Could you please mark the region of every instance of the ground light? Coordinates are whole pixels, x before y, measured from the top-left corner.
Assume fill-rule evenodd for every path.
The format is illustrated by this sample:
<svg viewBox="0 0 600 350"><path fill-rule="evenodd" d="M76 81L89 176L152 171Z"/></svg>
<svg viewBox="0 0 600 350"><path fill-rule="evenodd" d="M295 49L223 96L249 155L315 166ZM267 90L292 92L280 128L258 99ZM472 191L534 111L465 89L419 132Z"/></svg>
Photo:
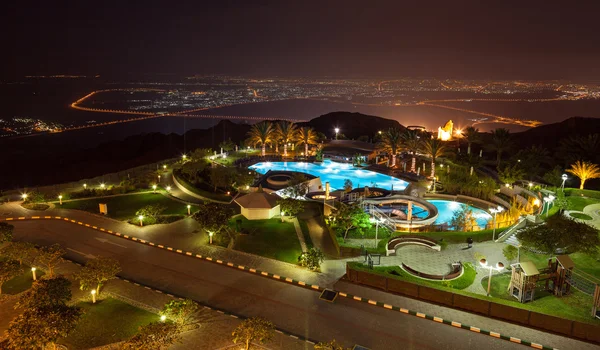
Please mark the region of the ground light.
<svg viewBox="0 0 600 350"><path fill-rule="evenodd" d="M161 176L161 175L158 175L158 181L160 184Z"/></svg>
<svg viewBox="0 0 600 350"><path fill-rule="evenodd" d="M493 241L495 241L495 235L497 223L496 219L497 217L497 213L503 212L504 210L504 208L500 206L496 207L498 208L492 208L491 207L490 212L494 214L493 231Z"/></svg>
<svg viewBox="0 0 600 350"><path fill-rule="evenodd" d="M166 189L169 193L171 190L171 186L167 186Z"/></svg>
<svg viewBox="0 0 600 350"><path fill-rule="evenodd" d="M284 221L285 212L283 210L281 213L281 222L285 222Z"/></svg>
<svg viewBox="0 0 600 350"><path fill-rule="evenodd" d="M191 205L187 205L188 216L191 215Z"/></svg>
<svg viewBox="0 0 600 350"><path fill-rule="evenodd" d="M153 193L157 193L156 192L157 185L152 185Z"/></svg>
<svg viewBox="0 0 600 350"><path fill-rule="evenodd" d="M163 322L167 321L166 320L166 316L165 315L161 315L160 317L160 321Z"/></svg>
<svg viewBox="0 0 600 350"><path fill-rule="evenodd" d="M493 270L501 271L504 267L504 266L502 262L498 262L495 266L489 266L485 258L480 260L480 265L485 268L488 268L490 272L489 274L488 283L487 296L490 296L492 273Z"/></svg>
<svg viewBox="0 0 600 350"><path fill-rule="evenodd" d="M140 224L141 228L143 225L143 218L145 218L141 215L138 216L138 217Z"/></svg>
<svg viewBox="0 0 600 350"><path fill-rule="evenodd" d="M212 243L213 232L209 232L209 242L212 246L213 241Z"/></svg>
<svg viewBox="0 0 600 350"><path fill-rule="evenodd" d="M59 200L59 204L62 205L63 204L62 201L63 196L61 195L58 196Z"/></svg>
<svg viewBox="0 0 600 350"><path fill-rule="evenodd" d="M33 280L35 281L37 280L36 273L36 268L34 267L31 268Z"/></svg>
<svg viewBox="0 0 600 350"><path fill-rule="evenodd" d="M166 170L167 169L167 165L163 165L163 169Z"/></svg>
<svg viewBox="0 0 600 350"><path fill-rule="evenodd" d="M93 303L94 305L96 302L96 290L94 289L93 288L91 292Z"/></svg>
<svg viewBox="0 0 600 350"><path fill-rule="evenodd" d="M100 184L101 189L105 189L105 184L103 183Z"/></svg>
<svg viewBox="0 0 600 350"><path fill-rule="evenodd" d="M85 183L83 185L85 191L87 188L87 184Z"/></svg>

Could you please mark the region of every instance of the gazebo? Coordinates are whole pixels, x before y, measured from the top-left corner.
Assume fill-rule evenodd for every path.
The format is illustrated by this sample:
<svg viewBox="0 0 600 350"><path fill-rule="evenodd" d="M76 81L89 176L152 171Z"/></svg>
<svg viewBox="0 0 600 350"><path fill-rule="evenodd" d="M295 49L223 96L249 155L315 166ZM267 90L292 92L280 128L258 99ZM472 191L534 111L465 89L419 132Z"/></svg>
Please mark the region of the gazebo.
<svg viewBox="0 0 600 350"><path fill-rule="evenodd" d="M241 207L241 214L249 220L254 220L269 219L280 215L280 205L277 204L278 196L264 192L253 192L238 198L234 201Z"/></svg>

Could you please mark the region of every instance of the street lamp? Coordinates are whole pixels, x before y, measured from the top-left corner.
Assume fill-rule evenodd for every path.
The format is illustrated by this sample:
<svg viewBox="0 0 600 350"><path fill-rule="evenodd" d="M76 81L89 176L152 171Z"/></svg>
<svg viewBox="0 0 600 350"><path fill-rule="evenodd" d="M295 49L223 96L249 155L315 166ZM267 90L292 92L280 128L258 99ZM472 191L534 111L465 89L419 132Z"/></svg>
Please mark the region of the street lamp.
<svg viewBox="0 0 600 350"><path fill-rule="evenodd" d="M550 208L550 204L552 203L555 198L553 195L549 195L548 197L544 197L544 204L546 207L546 217L548 217L548 213Z"/></svg>
<svg viewBox="0 0 600 350"><path fill-rule="evenodd" d="M498 262L495 266L489 266L485 258L480 260L480 265L485 268L488 268L490 272L489 274L488 283L487 296L490 296L492 273L493 270L501 271L504 267L504 266L502 262Z"/></svg>
<svg viewBox="0 0 600 350"><path fill-rule="evenodd" d="M247 146L246 152L246 156L248 156L248 151L249 153L250 146Z"/></svg>
<svg viewBox="0 0 600 350"><path fill-rule="evenodd" d="M166 170L167 169L167 165L165 165L167 164L163 165L163 169Z"/></svg>
<svg viewBox="0 0 600 350"><path fill-rule="evenodd" d="M23 200L26 200L28 196L26 193L23 193L21 196Z"/></svg>
<svg viewBox="0 0 600 350"><path fill-rule="evenodd" d="M376 223L375 242L375 248L377 248L378 236L378 228L379 224L383 222L381 219L374 218L370 218L370 221Z"/></svg>
<svg viewBox="0 0 600 350"><path fill-rule="evenodd" d="M494 214L493 231L493 241L495 241L495 234L497 223L496 221L497 217L497 213L503 212L504 210L504 208L500 206L496 207L498 208L492 208L491 207L490 212Z"/></svg>
<svg viewBox="0 0 600 350"><path fill-rule="evenodd" d="M96 290L94 289L92 289L91 293L93 301L93 304L97 303L96 302Z"/></svg>
<svg viewBox="0 0 600 350"><path fill-rule="evenodd" d="M155 183L152 187L153 189L153 193L157 193L156 192L157 185Z"/></svg>
<svg viewBox="0 0 600 350"><path fill-rule="evenodd" d="M144 226L143 225L143 218L145 218L141 215L139 215L138 218L140 223L140 227Z"/></svg>
<svg viewBox="0 0 600 350"><path fill-rule="evenodd" d="M83 185L85 191L87 188L87 184L85 183Z"/></svg>
<svg viewBox="0 0 600 350"><path fill-rule="evenodd" d="M33 280L35 281L37 280L36 273L36 268L34 267L31 268Z"/></svg>
<svg viewBox="0 0 600 350"><path fill-rule="evenodd" d="M158 181L160 184L161 175L158 175Z"/></svg>
<svg viewBox="0 0 600 350"><path fill-rule="evenodd" d="M191 215L191 205L187 205L188 216Z"/></svg>
<svg viewBox="0 0 600 350"><path fill-rule="evenodd" d="M184 154L183 153L182 158L184 161L187 159L187 156Z"/></svg>
<svg viewBox="0 0 600 350"><path fill-rule="evenodd" d="M337 126L334 130L335 132L335 138L337 141L338 137L338 134L340 130Z"/></svg>
<svg viewBox="0 0 600 350"><path fill-rule="evenodd" d="M564 194L564 187L565 183L568 178L567 174L563 174L562 177L562 183L561 187Z"/></svg>
<svg viewBox="0 0 600 350"><path fill-rule="evenodd" d="M103 183L100 184L101 189L105 189L105 184Z"/></svg>
<svg viewBox="0 0 600 350"><path fill-rule="evenodd" d="M531 182L530 181L528 185L530 189L533 187L533 183Z"/></svg>
<svg viewBox="0 0 600 350"><path fill-rule="evenodd" d="M59 204L62 205L62 200L63 196L61 195L58 196L59 200Z"/></svg>

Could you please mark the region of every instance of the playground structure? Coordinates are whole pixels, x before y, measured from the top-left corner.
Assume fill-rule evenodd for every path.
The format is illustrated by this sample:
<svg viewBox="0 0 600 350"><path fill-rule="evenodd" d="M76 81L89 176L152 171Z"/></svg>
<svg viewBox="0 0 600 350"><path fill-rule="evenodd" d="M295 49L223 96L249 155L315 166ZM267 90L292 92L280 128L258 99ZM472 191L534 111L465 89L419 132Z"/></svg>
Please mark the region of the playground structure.
<svg viewBox="0 0 600 350"><path fill-rule="evenodd" d="M532 262L522 262L520 263L512 264L511 276L511 280L509 284L508 290L513 297L517 298L522 303L534 300L534 296L537 283L540 277L540 273Z"/></svg>

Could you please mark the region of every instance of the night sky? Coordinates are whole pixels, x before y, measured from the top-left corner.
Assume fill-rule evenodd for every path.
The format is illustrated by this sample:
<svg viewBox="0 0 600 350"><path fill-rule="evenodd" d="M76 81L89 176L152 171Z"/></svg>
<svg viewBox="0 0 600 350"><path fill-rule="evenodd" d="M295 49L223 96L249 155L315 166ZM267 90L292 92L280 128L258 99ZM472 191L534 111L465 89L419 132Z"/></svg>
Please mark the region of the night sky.
<svg viewBox="0 0 600 350"><path fill-rule="evenodd" d="M513 79L570 79L584 81L600 81L600 29L598 25L599 1L402 1L247 1L192 1L185 5L164 1L76 1L20 1L2 9L3 56L10 61L0 71L3 77L39 74L97 74L117 76L129 73L194 74L238 74L268 76L326 76L359 77L406 76Z"/></svg>

